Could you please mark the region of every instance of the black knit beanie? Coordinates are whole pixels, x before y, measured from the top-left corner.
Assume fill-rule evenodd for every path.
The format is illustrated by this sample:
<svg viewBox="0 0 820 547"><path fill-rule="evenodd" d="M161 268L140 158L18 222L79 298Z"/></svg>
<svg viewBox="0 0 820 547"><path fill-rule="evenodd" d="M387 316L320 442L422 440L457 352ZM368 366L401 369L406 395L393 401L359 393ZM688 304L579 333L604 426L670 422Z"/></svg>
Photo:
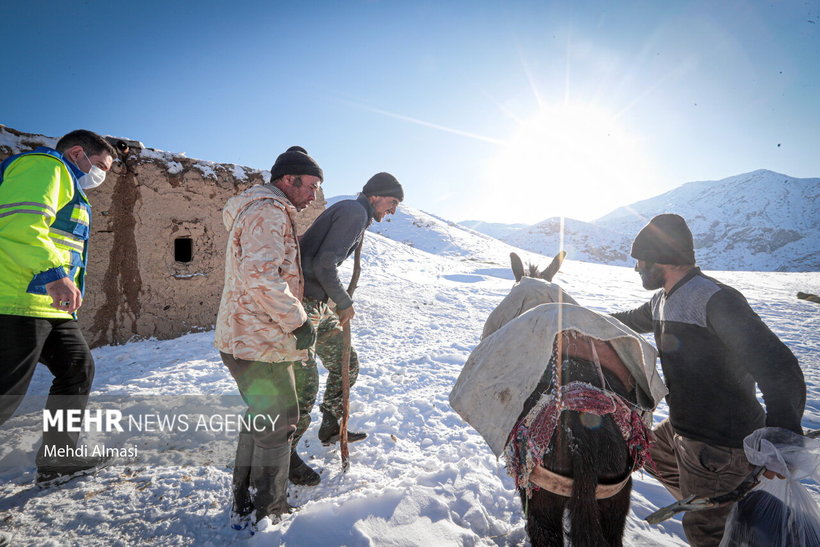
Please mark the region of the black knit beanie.
<svg viewBox="0 0 820 547"><path fill-rule="evenodd" d="M316 176L323 181L323 172L316 161L308 155L306 150L299 146L292 146L285 152L279 155L271 170L271 182L285 175L311 175Z"/></svg>
<svg viewBox="0 0 820 547"><path fill-rule="evenodd" d="M404 195L402 186L394 176L385 172L380 172L371 177L362 189L362 193L366 196L383 196L394 197L403 202Z"/></svg>
<svg viewBox="0 0 820 547"><path fill-rule="evenodd" d="M693 237L684 219L676 214L662 214L654 217L637 235L632 245L631 256L636 259L660 264L683 265L695 264Z"/></svg>

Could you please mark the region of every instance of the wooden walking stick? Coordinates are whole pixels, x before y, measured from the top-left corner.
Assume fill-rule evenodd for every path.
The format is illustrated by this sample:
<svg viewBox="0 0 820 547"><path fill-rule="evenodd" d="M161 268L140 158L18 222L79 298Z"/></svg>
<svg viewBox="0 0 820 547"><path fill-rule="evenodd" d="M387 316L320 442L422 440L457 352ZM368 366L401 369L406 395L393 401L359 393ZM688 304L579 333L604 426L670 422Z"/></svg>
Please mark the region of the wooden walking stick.
<svg viewBox="0 0 820 547"><path fill-rule="evenodd" d="M349 320L343 327L343 342L341 372L342 388L342 416L340 422L340 449L343 473L347 471L349 467L348 428L350 381L350 361L352 342L351 325ZM354 255L354 264L352 276L347 291L349 296L352 296L357 286L358 279L361 271L361 254L364 237L362 233L362 238L356 248Z"/></svg>

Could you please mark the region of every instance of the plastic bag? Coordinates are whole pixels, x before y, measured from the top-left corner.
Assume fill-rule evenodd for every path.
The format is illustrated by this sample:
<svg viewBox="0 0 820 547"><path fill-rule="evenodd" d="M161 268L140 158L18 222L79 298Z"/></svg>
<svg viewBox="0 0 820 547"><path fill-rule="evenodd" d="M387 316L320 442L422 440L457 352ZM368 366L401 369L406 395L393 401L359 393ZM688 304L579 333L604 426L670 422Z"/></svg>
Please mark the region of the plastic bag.
<svg viewBox="0 0 820 547"><path fill-rule="evenodd" d="M808 438L780 428L761 428L744 439L745 456L753 466L762 466L783 476L785 480L776 478L771 480L762 478L761 483L735 505L727 520L721 547L820 547L820 512L810 493L801 480L820 481L820 440Z"/></svg>

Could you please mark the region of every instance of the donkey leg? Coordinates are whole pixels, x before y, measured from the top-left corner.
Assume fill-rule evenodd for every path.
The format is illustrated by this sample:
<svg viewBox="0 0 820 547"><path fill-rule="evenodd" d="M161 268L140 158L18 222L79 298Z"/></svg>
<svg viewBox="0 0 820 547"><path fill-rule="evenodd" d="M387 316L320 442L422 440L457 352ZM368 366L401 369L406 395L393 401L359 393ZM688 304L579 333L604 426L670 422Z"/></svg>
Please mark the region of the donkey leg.
<svg viewBox="0 0 820 547"><path fill-rule="evenodd" d="M609 498L599 500L598 502L601 518L601 528L608 545L612 547L622 547L626 519L629 513L631 494L632 480L631 477L622 490L615 495Z"/></svg>
<svg viewBox="0 0 820 547"><path fill-rule="evenodd" d="M533 491L532 496L528 501L524 489L519 489L522 503L526 511L527 522L526 529L533 547L562 547L564 543L563 538L563 517L566 498L541 490Z"/></svg>

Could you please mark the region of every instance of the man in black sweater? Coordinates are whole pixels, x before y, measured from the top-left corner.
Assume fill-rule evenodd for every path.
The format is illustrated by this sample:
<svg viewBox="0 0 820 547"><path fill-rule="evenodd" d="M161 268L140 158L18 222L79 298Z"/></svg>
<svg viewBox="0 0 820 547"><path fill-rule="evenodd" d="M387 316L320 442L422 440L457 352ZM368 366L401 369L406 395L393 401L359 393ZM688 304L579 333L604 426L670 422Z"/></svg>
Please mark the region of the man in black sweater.
<svg viewBox="0 0 820 547"><path fill-rule="evenodd" d="M310 425L310 414L318 393L319 375L314 355L318 355L329 372L321 409L323 417L318 436L323 445L338 442L340 432L339 421L342 415L341 360L343 343L342 326L354 317L355 312L352 300L339 279L338 266L353 253L373 219L379 223L386 215L394 214L404 196L402 186L392 174L382 172L375 175L365 184L358 198L339 201L323 212L300 239L301 262L305 281L303 306L317 329L316 345L304 367L299 367L295 372L300 418L293 438L289 478L294 484L317 485L321 477L301 459L296 451L298 441ZM351 347L349 385L354 384L358 375L359 366L357 353ZM354 442L366 439L366 433L348 432L348 442ZM335 311L329 307L328 300L335 302Z"/></svg>
<svg viewBox="0 0 820 547"><path fill-rule="evenodd" d="M705 275L696 267L692 234L682 217L670 213L655 216L639 233L633 244L631 255L638 260L635 269L640 274L644 288L658 291L649 302L634 310L612 314L637 332L654 332L668 392L669 417L656 428L651 454L656 466L654 474L678 500L691 495L710 497L726 493L737 487L750 471L742 446L744 438L760 427L781 427L802 435L801 421L806 399L806 389L803 375L796 358L751 308L740 292ZM688 540L694 546L719 545L730 507L685 513L683 527ZM756 398L755 385L763 395L765 411Z"/></svg>

